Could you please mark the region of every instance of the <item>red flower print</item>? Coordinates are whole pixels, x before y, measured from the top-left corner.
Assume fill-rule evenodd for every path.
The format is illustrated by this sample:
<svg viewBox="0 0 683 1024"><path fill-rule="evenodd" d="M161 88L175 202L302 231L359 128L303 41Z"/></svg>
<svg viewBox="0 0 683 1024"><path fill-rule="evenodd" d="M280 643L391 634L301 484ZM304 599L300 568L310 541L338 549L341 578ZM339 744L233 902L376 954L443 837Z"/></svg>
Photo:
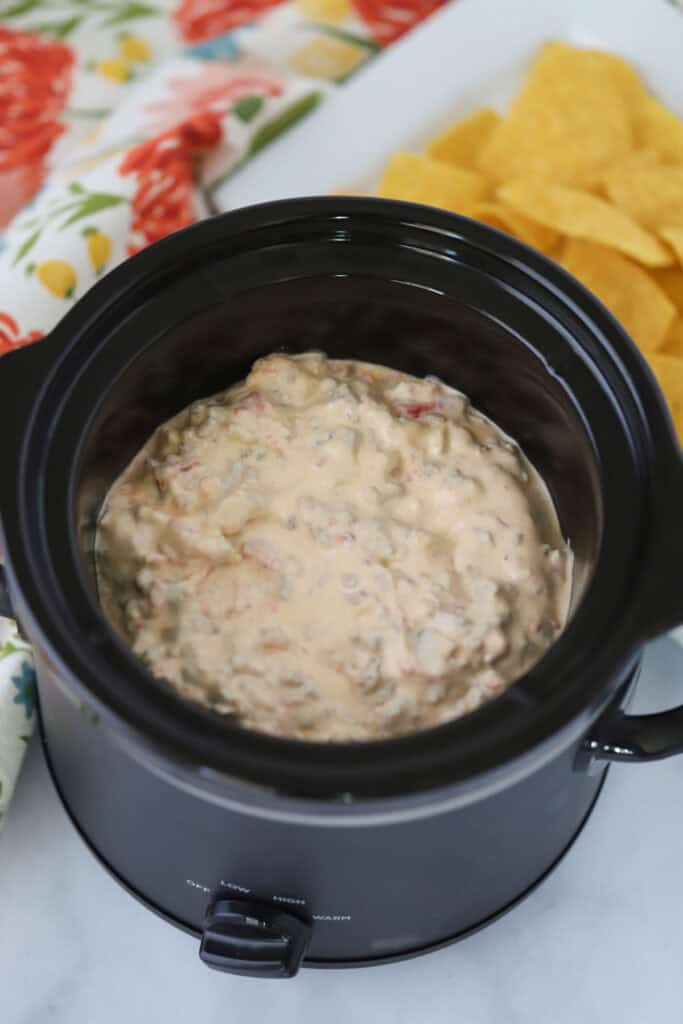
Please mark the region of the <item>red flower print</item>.
<svg viewBox="0 0 683 1024"><path fill-rule="evenodd" d="M0 225L6 223L16 211L22 207L41 184L45 173L45 159L50 149L65 127L58 119L67 102L74 59L68 47L60 41L44 39L29 32L17 32L0 25L0 175Z"/></svg>
<svg viewBox="0 0 683 1024"><path fill-rule="evenodd" d="M197 154L221 140L220 118L216 113L198 114L192 119L135 147L128 152L119 168L121 175L135 174L138 184L132 203L132 223L133 241L127 247L131 255L148 245L193 222L195 218L193 195L194 165Z"/></svg>
<svg viewBox="0 0 683 1024"><path fill-rule="evenodd" d="M283 0L183 0L173 14L173 18L183 39L189 42L202 42L253 21L266 11Z"/></svg>
<svg viewBox="0 0 683 1024"><path fill-rule="evenodd" d="M370 31L374 40L382 46L394 41L404 34L439 8L447 0L351 0L353 6Z"/></svg>
<svg viewBox="0 0 683 1024"><path fill-rule="evenodd" d="M191 224L195 220L194 197L195 166L199 156L222 141L221 121L238 99L247 96L276 96L282 93L283 85L272 76L255 71L226 68L210 65L202 69L202 74L192 78L175 79L168 82L174 93L170 99L149 104L146 109L158 119L151 124L156 136L131 149L120 164L121 175L136 174L137 188L132 201L132 224L133 240L127 248L130 254L176 230Z"/></svg>
<svg viewBox="0 0 683 1024"><path fill-rule="evenodd" d="M173 94L169 98L147 104L144 110L152 116L147 125L148 130L155 133L165 131L182 123L200 113L212 112L222 117L232 109L236 100L248 96L278 96L283 93L284 83L269 70L263 72L257 64L231 67L208 63L202 66L201 74L188 78L174 78L168 82Z"/></svg>
<svg viewBox="0 0 683 1024"><path fill-rule="evenodd" d="M0 227L9 223L17 212L26 205L41 186L45 175L45 169L42 161L23 167L18 167L5 171L0 166Z"/></svg>
<svg viewBox="0 0 683 1024"><path fill-rule="evenodd" d="M31 343L38 340L43 337L42 332L34 330L21 337L19 327L15 319L8 314L0 312L0 356L14 349Z"/></svg>

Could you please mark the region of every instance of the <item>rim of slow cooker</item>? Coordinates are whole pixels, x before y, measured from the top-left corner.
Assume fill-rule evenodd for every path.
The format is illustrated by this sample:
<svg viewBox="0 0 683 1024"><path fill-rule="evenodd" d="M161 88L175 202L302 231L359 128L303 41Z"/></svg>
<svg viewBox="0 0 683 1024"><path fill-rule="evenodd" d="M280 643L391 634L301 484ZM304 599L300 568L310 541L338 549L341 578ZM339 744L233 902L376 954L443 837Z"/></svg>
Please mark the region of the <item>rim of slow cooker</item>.
<svg viewBox="0 0 683 1024"><path fill-rule="evenodd" d="M587 723L612 694L605 692L604 673L630 661L643 636L633 636L633 622L621 605L619 626L595 648L577 644L604 588L604 535L589 584L564 632L537 664L498 697L469 715L433 728L383 740L323 743L272 736L241 727L184 698L150 674L112 630L83 583L84 595L92 606L101 633L88 635L88 651L75 620L57 621L54 614L33 615L34 601L25 601L25 610L70 682L105 715L128 727L134 737L189 768L207 769L295 796L322 799L351 794L355 798L379 799L464 782L543 746L569 727ZM163 270L174 250L182 253L191 234L208 236L228 226L234 236L252 228L279 226L324 215L326 219L362 218L419 226L461 242L522 270L535 286L563 303L605 345L602 354L616 366L630 391L642 445L651 462L654 432L662 444L672 444L667 412L659 395L645 414L636 383L639 375L647 382L649 374L639 353L618 323L587 290L547 258L494 229L465 218L424 207L382 200L322 198L266 203L194 225L137 255L96 286L54 332L65 340L89 330L124 295L129 295L137 280ZM550 672L574 680L564 693L540 694ZM41 401L50 384L44 382L25 435L24 456L32 444ZM35 584L37 564L24 535L24 553ZM41 507L40 534L45 556L50 559ZM71 483L76 469L75 458L68 469ZM22 457L22 474L26 484L26 457ZM580 673L584 678L581 688L575 682ZM50 582L59 594L59 580ZM22 535L28 521L22 516Z"/></svg>

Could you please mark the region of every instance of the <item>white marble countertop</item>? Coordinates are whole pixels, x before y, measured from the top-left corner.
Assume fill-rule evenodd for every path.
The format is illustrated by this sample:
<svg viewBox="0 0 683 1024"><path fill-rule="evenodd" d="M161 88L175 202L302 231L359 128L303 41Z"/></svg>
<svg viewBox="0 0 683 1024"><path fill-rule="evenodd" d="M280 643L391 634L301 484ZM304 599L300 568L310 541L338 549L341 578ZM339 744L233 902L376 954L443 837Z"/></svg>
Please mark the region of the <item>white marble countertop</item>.
<svg viewBox="0 0 683 1024"><path fill-rule="evenodd" d="M595 812L576 846L547 882L510 915L470 939L423 958L384 967L346 971L305 971L291 982L253 981L210 972L197 958L197 943L138 905L97 864L69 824L49 781L38 743L34 741L0 840L0 1019L3 1024L210 1024L261 1019L310 1024L443 1024L570 1024L587 1019L592 1024L681 1024L681 962L683 954L683 756L653 765L614 765ZM635 709L651 710L679 703L683 697L683 650L665 639L649 649Z"/></svg>

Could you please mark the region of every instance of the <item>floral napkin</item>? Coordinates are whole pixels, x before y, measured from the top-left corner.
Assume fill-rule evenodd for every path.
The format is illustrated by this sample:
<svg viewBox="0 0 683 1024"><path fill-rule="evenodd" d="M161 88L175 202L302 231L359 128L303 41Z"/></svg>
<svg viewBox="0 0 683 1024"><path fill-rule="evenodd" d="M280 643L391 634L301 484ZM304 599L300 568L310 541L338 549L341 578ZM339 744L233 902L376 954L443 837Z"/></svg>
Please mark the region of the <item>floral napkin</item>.
<svg viewBox="0 0 683 1024"><path fill-rule="evenodd" d="M29 647L18 636L15 624L9 620L0 618L0 830L3 820L23 758L26 747L34 728L34 699L35 689L33 665Z"/></svg>
<svg viewBox="0 0 683 1024"><path fill-rule="evenodd" d="M381 50L439 7L442 0L47 0L0 0L0 355L44 336L101 275L144 246L219 209L215 189L269 142L307 114ZM34 722L34 681L30 652L9 621L0 619L0 829Z"/></svg>

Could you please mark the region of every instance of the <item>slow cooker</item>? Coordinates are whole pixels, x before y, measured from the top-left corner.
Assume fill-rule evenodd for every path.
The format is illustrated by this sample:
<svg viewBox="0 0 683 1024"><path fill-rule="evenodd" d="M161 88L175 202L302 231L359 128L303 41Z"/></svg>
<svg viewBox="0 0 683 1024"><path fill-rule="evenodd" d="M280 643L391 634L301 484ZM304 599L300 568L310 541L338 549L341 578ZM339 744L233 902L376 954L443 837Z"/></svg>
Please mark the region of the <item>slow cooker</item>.
<svg viewBox="0 0 683 1024"><path fill-rule="evenodd" d="M231 212L179 232L130 259L91 290L44 341L2 359L2 544L11 606L35 650L42 735L55 785L74 823L97 857L128 890L168 920L199 937L202 959L216 968L261 977L291 977L299 967L372 964L424 952L476 930L516 903L551 870L579 832L600 792L609 760L646 761L683 752L683 707L637 718L626 713L645 641L683 621L683 462L663 400L644 361L616 321L582 286L542 255L482 224L424 207L371 199L323 198L280 202ZM185 700L150 675L110 629L98 606L93 570L93 539L98 513L109 486L156 426L192 401L244 378L254 358L276 351L312 350L437 376L466 394L521 444L550 487L577 564L570 623L541 661L501 696L461 720L400 738L362 743L311 743L256 734Z"/></svg>

